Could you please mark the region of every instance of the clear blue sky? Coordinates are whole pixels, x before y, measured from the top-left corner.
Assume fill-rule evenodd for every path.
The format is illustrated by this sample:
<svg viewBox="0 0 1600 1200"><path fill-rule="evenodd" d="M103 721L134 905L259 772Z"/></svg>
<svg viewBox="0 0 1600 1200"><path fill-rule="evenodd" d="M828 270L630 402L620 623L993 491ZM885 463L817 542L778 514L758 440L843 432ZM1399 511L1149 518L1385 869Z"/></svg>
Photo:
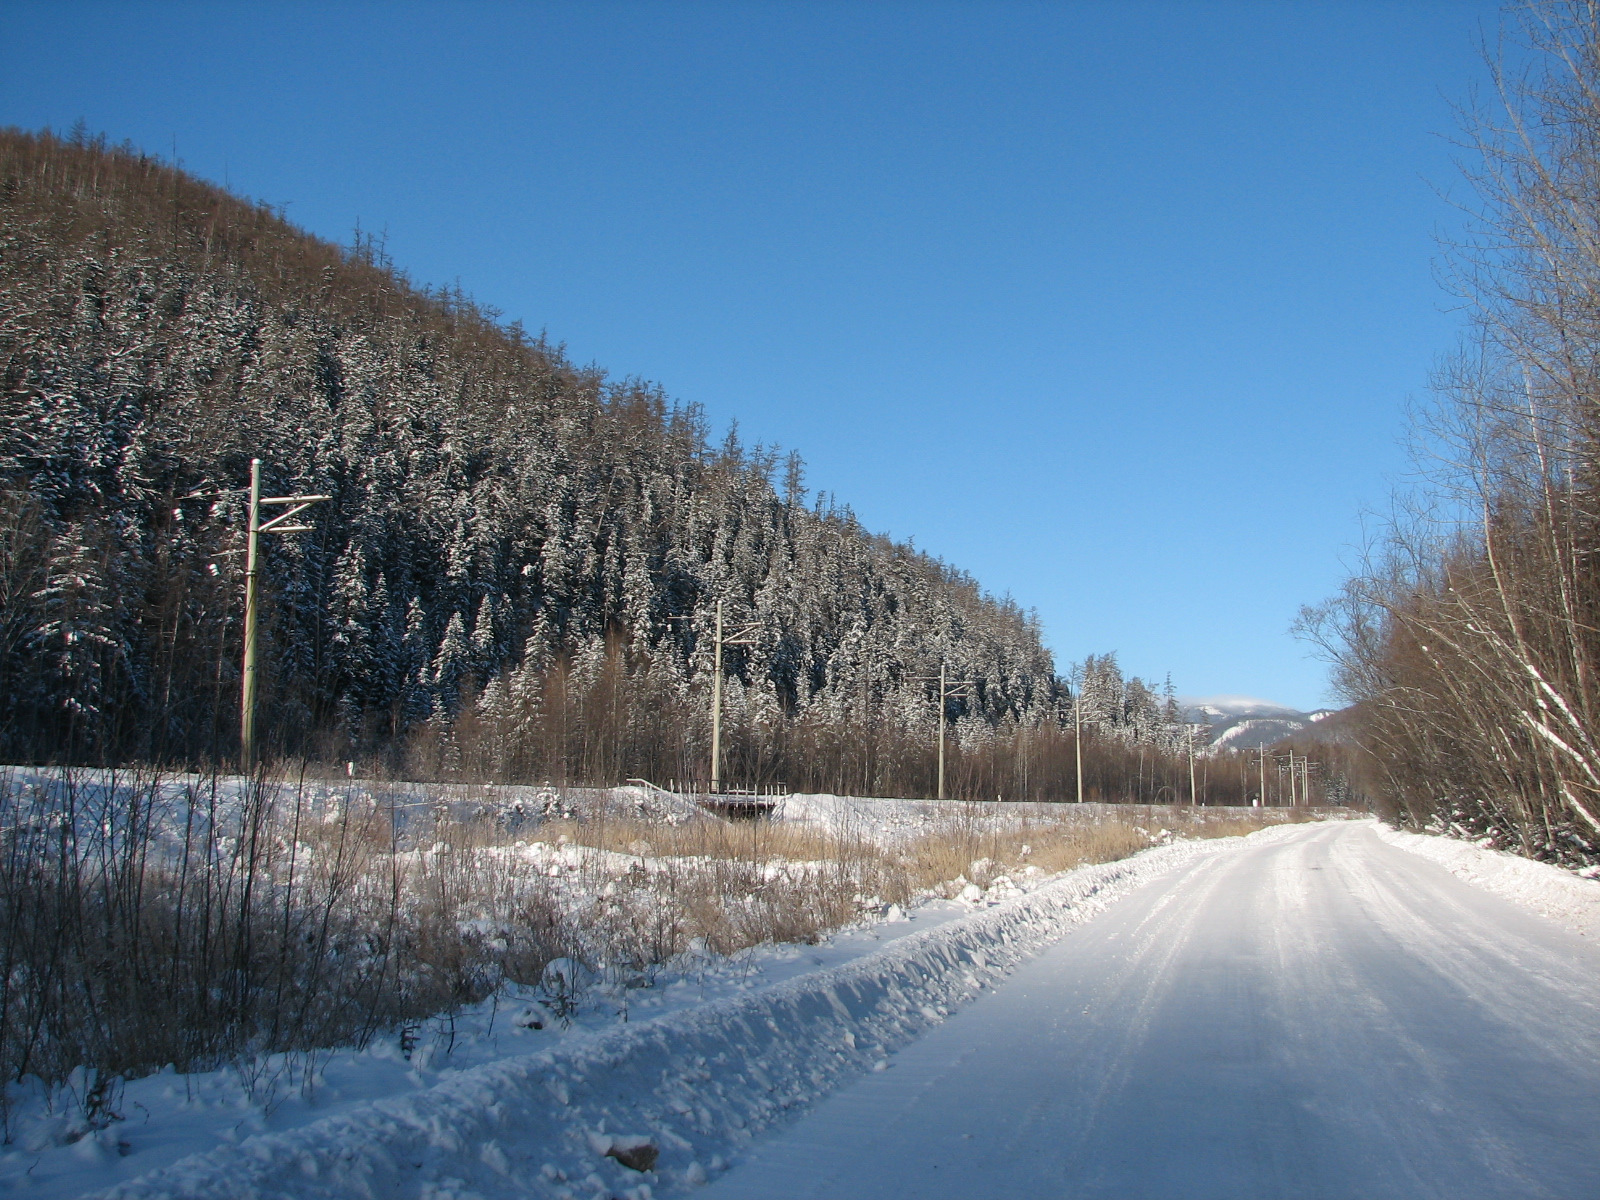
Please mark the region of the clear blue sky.
<svg viewBox="0 0 1600 1200"><path fill-rule="evenodd" d="M419 282L454 283L616 375L646 376L754 440L800 450L812 484L851 505L869 527L914 541L1038 612L1059 662L1115 648L1131 672L1172 679L1183 694L1248 693L1307 708L1325 700L1325 671L1287 631L1299 607L1333 592L1360 539L1362 506L1379 507L1403 469L1404 412L1461 323L1433 279L1434 235L1451 227L1450 104L1483 77L1476 38L1497 25L1496 5L1476 2L1058 3L85 4L8 2L0 11L0 124L67 129L77 120L274 204L311 231L346 243L354 226L387 231L390 255Z"/></svg>

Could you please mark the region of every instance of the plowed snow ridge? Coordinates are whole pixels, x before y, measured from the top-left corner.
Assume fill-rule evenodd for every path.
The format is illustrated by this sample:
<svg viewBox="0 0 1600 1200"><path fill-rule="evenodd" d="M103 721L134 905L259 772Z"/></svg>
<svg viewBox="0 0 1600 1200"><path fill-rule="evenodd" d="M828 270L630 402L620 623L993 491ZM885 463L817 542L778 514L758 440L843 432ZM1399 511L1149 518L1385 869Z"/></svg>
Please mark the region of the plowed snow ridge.
<svg viewBox="0 0 1600 1200"><path fill-rule="evenodd" d="M98 1194L119 1200L218 1198L424 1197L430 1200L493 1200L500 1197L650 1196L652 1187L675 1192L720 1168L722 1153L748 1143L755 1133L866 1071L1014 970L1020 963L1124 894L1188 860L1237 851L1246 843L1292 836L1296 826L1280 826L1241 838L1170 844L1112 863L1078 869L1019 898L906 938L852 963L643 1023L622 1026L592 1042L501 1061L463 1072L423 1092L381 1100L297 1129L260 1135L193 1156ZM662 1153L650 1176L629 1172L604 1155L612 1143L647 1137Z"/></svg>

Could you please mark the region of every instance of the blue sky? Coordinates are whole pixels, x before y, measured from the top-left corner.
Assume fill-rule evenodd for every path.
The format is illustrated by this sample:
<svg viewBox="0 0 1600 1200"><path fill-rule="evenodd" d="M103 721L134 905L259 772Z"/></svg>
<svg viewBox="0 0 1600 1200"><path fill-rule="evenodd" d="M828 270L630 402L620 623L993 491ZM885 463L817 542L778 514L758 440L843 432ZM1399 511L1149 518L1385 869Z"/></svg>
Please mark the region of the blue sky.
<svg viewBox="0 0 1600 1200"><path fill-rule="evenodd" d="M1462 323L1434 279L1435 240L1456 222L1451 105L1483 79L1477 39L1499 20L1490 3L1010 3L90 4L9 2L0 12L0 124L68 129L76 120L275 204L306 229L347 243L354 226L387 233L388 253L419 282L453 283L618 376L645 376L755 440L800 450L812 485L851 505L868 527L912 540L1038 612L1059 663L1114 648L1129 671L1172 680L1183 694L1247 693L1306 708L1327 700L1325 670L1287 631L1299 607L1333 592L1362 540L1362 509L1379 509L1404 470L1404 413Z"/></svg>

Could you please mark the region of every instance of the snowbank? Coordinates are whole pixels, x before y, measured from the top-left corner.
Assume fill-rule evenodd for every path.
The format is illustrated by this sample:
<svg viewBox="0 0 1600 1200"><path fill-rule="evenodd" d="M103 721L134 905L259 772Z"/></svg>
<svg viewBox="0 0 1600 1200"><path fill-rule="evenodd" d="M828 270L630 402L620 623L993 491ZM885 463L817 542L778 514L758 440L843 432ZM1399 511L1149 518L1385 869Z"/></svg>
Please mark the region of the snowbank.
<svg viewBox="0 0 1600 1200"><path fill-rule="evenodd" d="M1079 869L1022 896L980 909L968 917L902 938L875 954L773 986L613 1030L593 1040L473 1067L420 1092L379 1100L296 1129L258 1135L187 1158L99 1194L121 1200L203 1197L424 1197L434 1200L511 1197L622 1196L648 1200L653 1188L695 1186L722 1168L724 1153L863 1072L886 1068L888 1055L1009 974L1024 960L1125 893L1188 860L1237 850L1246 838L1163 845L1122 861ZM646 1143L660 1152L648 1176L622 1165ZM1252 835L1251 841L1292 835L1294 830L1279 828Z"/></svg>
<svg viewBox="0 0 1600 1200"><path fill-rule="evenodd" d="M1459 878L1553 920L1583 937L1600 937L1600 882L1582 878L1561 868L1508 853L1441 836L1398 831L1380 823L1376 826L1379 837L1392 845L1437 863Z"/></svg>
<svg viewBox="0 0 1600 1200"><path fill-rule="evenodd" d="M1145 806L1091 802L1082 804L1017 801L973 803L956 800L920 800L795 793L780 799L773 817L781 822L810 826L835 836L860 837L891 847L939 830L973 824L1014 828L1026 821L1055 825L1070 822L1083 825L1126 821L1132 816L1160 822L1162 812L1180 813L1185 821L1202 823L1233 820L1243 815L1265 822L1288 821L1299 813L1292 809L1251 809L1239 807Z"/></svg>

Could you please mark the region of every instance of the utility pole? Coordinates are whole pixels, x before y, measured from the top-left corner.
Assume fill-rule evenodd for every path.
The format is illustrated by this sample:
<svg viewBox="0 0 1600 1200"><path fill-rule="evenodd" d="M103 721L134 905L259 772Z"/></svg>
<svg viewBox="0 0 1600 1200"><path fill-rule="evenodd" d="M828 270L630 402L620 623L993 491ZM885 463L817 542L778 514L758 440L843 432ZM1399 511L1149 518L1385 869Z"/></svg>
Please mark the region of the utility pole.
<svg viewBox="0 0 1600 1200"><path fill-rule="evenodd" d="M1075 739L1076 779L1076 803L1084 802L1083 781L1082 731L1082 712L1081 708L1083 687L1085 681L1081 668L1076 672L1079 676L1078 684L1073 703Z"/></svg>
<svg viewBox="0 0 1600 1200"><path fill-rule="evenodd" d="M1188 760L1191 806L1198 804L1195 780L1194 753L1194 723L1189 723L1188 728Z"/></svg>
<svg viewBox="0 0 1600 1200"><path fill-rule="evenodd" d="M941 659L940 674L937 679L938 687L937 712L938 731L937 742L938 765L937 774L937 799L945 800L945 740L946 706L949 699L964 698L971 694L969 690L975 683L970 680L948 680L946 663ZM925 682L936 682L931 676L921 678Z"/></svg>
<svg viewBox="0 0 1600 1200"><path fill-rule="evenodd" d="M1258 761L1260 772L1260 794L1258 799L1259 807L1267 807L1266 778L1265 768L1266 756L1266 747L1261 745L1258 749Z"/></svg>
<svg viewBox="0 0 1600 1200"><path fill-rule="evenodd" d="M938 721L939 726L937 798L941 800L945 799L945 729L947 718L947 703L949 699L969 695L968 689L972 681L946 681L946 665L941 659L940 690Z"/></svg>
<svg viewBox="0 0 1600 1200"><path fill-rule="evenodd" d="M864 662L862 674L862 719L865 733L862 761L862 795L872 795L871 781L876 747L876 718L871 704L872 660L868 656Z"/></svg>
<svg viewBox="0 0 1600 1200"><path fill-rule="evenodd" d="M942 801L945 797L945 745L946 703L949 695L946 680L946 664L941 660L941 667L938 709L938 754L937 777L937 799Z"/></svg>
<svg viewBox="0 0 1600 1200"><path fill-rule="evenodd" d="M720 598L716 603L715 618L715 642L712 711L712 740L710 774L710 792L715 795L721 788L721 720L723 664L723 647L729 645L755 645L751 636L759 627L755 624L746 625L731 636L724 637L723 602Z"/></svg>
<svg viewBox="0 0 1600 1200"><path fill-rule="evenodd" d="M241 702L241 769L246 774L252 773L256 765L255 714L257 688L258 578L258 538L262 532L286 533L310 531L312 526L283 524L313 504L331 499L329 495L298 495L262 498L260 477L261 459L252 458L251 471L247 557L245 618ZM291 506L265 523L260 520L262 506Z"/></svg>

